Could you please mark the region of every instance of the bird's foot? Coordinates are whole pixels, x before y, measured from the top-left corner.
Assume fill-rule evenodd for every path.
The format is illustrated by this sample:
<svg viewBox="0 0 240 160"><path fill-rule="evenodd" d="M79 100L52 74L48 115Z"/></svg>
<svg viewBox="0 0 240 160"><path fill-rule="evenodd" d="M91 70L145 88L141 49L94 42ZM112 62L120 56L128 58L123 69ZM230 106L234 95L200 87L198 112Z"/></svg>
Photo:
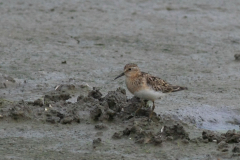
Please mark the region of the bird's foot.
<svg viewBox="0 0 240 160"><path fill-rule="evenodd" d="M131 114L132 116L136 117L137 116L137 112L140 110L136 110L135 112Z"/></svg>
<svg viewBox="0 0 240 160"><path fill-rule="evenodd" d="M150 118L148 118L148 122L150 123L154 121Z"/></svg>
<svg viewBox="0 0 240 160"><path fill-rule="evenodd" d="M124 111L120 111L127 114L131 114L131 113Z"/></svg>
<svg viewBox="0 0 240 160"><path fill-rule="evenodd" d="M135 111L134 113L131 113L131 116L135 117L136 115Z"/></svg>

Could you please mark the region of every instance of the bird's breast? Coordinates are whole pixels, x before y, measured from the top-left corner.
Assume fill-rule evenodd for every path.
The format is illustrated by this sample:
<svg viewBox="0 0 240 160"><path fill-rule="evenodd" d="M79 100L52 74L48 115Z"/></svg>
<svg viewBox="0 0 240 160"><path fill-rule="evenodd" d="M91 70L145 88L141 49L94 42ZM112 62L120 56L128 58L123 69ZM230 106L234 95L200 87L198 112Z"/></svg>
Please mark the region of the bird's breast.
<svg viewBox="0 0 240 160"><path fill-rule="evenodd" d="M139 78L126 78L126 85L129 91L133 94L136 92L137 92L142 89L147 87L147 86L144 80Z"/></svg>

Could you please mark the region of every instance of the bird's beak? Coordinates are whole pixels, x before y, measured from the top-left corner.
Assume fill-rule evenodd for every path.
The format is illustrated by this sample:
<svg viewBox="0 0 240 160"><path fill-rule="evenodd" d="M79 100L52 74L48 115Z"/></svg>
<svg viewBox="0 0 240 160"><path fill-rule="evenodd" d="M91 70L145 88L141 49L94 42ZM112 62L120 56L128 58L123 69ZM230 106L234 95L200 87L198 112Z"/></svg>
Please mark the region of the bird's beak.
<svg viewBox="0 0 240 160"><path fill-rule="evenodd" d="M114 80L115 80L123 76L124 76L124 72L122 73L115 78Z"/></svg>

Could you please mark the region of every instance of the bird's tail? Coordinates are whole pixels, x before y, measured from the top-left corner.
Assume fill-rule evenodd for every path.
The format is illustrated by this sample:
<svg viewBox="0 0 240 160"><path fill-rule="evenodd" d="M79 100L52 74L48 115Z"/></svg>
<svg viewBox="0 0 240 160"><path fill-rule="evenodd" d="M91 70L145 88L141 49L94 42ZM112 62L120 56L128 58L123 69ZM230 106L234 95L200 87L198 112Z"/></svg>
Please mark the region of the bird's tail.
<svg viewBox="0 0 240 160"><path fill-rule="evenodd" d="M188 88L186 87L176 86L172 86L173 89L172 92L175 92L183 90L188 90Z"/></svg>

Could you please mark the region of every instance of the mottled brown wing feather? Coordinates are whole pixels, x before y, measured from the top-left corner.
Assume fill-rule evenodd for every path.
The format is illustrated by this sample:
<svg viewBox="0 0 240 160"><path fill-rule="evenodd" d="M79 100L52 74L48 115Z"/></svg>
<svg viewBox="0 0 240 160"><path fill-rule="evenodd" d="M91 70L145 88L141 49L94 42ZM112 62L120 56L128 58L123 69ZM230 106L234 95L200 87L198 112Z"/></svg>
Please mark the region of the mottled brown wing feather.
<svg viewBox="0 0 240 160"><path fill-rule="evenodd" d="M164 93L175 92L183 90L185 90L188 88L179 86L174 86L163 80L161 78L155 77L149 74L142 72L146 77L147 81L147 85L149 86L156 91L160 91Z"/></svg>

